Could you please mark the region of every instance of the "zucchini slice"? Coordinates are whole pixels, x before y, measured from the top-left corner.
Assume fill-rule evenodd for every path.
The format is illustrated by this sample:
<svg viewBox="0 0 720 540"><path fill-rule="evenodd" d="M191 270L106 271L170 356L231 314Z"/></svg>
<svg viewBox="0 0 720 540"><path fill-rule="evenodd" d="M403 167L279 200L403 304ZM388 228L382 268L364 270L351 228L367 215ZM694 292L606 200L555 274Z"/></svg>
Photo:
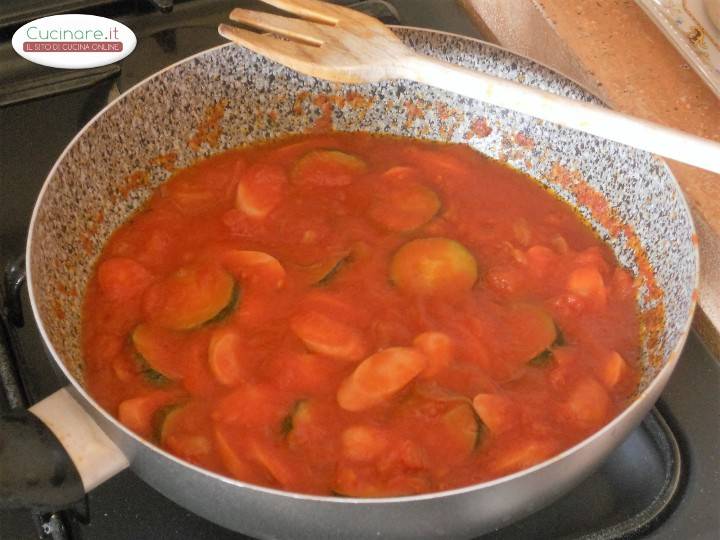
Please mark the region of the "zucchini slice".
<svg viewBox="0 0 720 540"><path fill-rule="evenodd" d="M296 162L292 169L290 177L292 183L300 185L329 186L343 186L351 184L355 177L366 172L367 166L363 160L353 155L337 150L314 150L307 153Z"/></svg>
<svg viewBox="0 0 720 540"><path fill-rule="evenodd" d="M179 457L198 465L206 467L214 461L213 442L213 435L209 418L209 404L198 401L186 401L175 406L168 406L158 411L154 417L156 441L164 448Z"/></svg>
<svg viewBox="0 0 720 540"><path fill-rule="evenodd" d="M308 283L312 285L321 287L330 283L337 275L351 260L351 254L348 252L332 257L328 259L305 267L304 270L306 274Z"/></svg>
<svg viewBox="0 0 720 540"><path fill-rule="evenodd" d="M174 330L188 330L212 322L216 322L229 314L234 308L239 296L239 290L233 277L218 264L200 264L181 268L163 280L152 285L146 293L144 300L144 308L149 320L163 327Z"/></svg>
<svg viewBox="0 0 720 540"><path fill-rule="evenodd" d="M133 356L141 372L147 381L157 386L164 386L171 380L176 380L182 378L182 373L176 359L176 350L182 347L182 337L173 332L146 324L139 324L133 331L130 337L133 348Z"/></svg>
<svg viewBox="0 0 720 540"><path fill-rule="evenodd" d="M217 323L222 321L231 315L235 310L240 300L241 292L241 288L238 282L234 281L229 300L225 306L212 318L206 321L204 325Z"/></svg>
<svg viewBox="0 0 720 540"><path fill-rule="evenodd" d="M528 365L535 367L544 367L548 365L553 358L555 348L564 346L566 342L565 343L564 335L553 321L553 325L555 329L555 338L549 346L528 361Z"/></svg>
<svg viewBox="0 0 720 540"><path fill-rule="evenodd" d="M545 309L537 305L523 302L511 304L502 315L504 327L501 333L501 340L508 355L518 364L527 363L539 357L536 361L542 363L544 352L552 347L557 337L557 329L551 316Z"/></svg>
<svg viewBox="0 0 720 540"><path fill-rule="evenodd" d="M451 409L443 415L442 420L443 424L446 429L446 435L461 451L463 457L469 456L478 446L481 438L483 425L470 403L461 403Z"/></svg>
<svg viewBox="0 0 720 540"><path fill-rule="evenodd" d="M157 411L173 403L177 402L179 397L177 393L164 390L154 390L147 394L125 400L120 403L117 410L118 419L127 427L146 438L152 438L153 435L155 415Z"/></svg>
<svg viewBox="0 0 720 540"><path fill-rule="evenodd" d="M173 417L177 418L180 410L184 408L186 404L182 403L174 403L161 408L156 411L153 417L153 424L155 440L162 445L167 438L168 430L168 426L173 423Z"/></svg>
<svg viewBox="0 0 720 540"><path fill-rule="evenodd" d="M369 215L371 219L388 230L398 232L407 232L417 229L431 220L439 211L441 207L440 199L434 191L420 183L412 180L388 182L372 204L369 210Z"/></svg>
<svg viewBox="0 0 720 540"><path fill-rule="evenodd" d="M483 426L491 433L500 433L512 428L518 424L522 418L522 411L512 399L504 395L488 393L479 393L473 399L472 405L474 410Z"/></svg>
<svg viewBox="0 0 720 540"><path fill-rule="evenodd" d="M164 387L171 383L171 379L151 367L147 361L143 356L136 352L134 355L135 360L138 365L142 377L150 384L157 387Z"/></svg>
<svg viewBox="0 0 720 540"><path fill-rule="evenodd" d="M296 401L287 416L285 416L281 422L280 431L283 437L287 438L292 434L294 429L301 426L309 421L309 407L308 400L304 399L301 399Z"/></svg>
<svg viewBox="0 0 720 540"><path fill-rule="evenodd" d="M469 291L476 282L478 275L476 260L466 247L454 240L440 237L433 237L413 240L403 245L394 255L390 264L390 280L401 290L409 294L421 296L447 296Z"/></svg>
<svg viewBox="0 0 720 540"><path fill-rule="evenodd" d="M543 351L528 361L528 365L535 367L543 367L549 364L552 359L553 355L552 349L548 348Z"/></svg>

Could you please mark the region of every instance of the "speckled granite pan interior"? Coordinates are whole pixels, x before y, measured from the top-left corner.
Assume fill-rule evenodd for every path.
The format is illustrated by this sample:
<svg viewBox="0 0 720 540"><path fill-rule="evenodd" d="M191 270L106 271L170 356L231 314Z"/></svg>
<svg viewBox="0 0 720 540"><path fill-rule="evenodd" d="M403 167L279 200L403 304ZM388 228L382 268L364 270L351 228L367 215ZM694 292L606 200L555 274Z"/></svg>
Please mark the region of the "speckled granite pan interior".
<svg viewBox="0 0 720 540"><path fill-rule="evenodd" d="M465 143L492 157L506 160L513 166L528 173L576 207L610 243L623 264L632 270L642 286L638 300L644 327L644 358L647 368L642 387L647 385L683 338L694 302L698 260L693 227L685 201L664 164L649 154L417 84L400 81L369 85L337 86L302 76L238 47L227 45L198 55L151 78L114 102L75 139L48 179L33 221L29 252L32 291L48 339L71 372L82 382L82 361L79 348L80 309L84 288L98 253L109 235L170 175L168 164L183 167L200 158L242 144L329 126L341 131L359 130ZM479 42L434 32L406 29L396 31L408 44L423 53L571 97L592 100L579 86L532 62Z"/></svg>

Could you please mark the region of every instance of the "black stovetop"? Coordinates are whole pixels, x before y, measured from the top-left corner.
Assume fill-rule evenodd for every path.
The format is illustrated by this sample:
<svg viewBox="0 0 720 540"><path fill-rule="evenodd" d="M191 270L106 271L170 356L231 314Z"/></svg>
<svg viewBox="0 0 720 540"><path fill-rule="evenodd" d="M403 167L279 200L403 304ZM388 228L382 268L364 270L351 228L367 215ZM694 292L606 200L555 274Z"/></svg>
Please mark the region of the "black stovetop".
<svg viewBox="0 0 720 540"><path fill-rule="evenodd" d="M45 353L23 289L22 255L32 206L50 167L71 138L107 101L161 67L222 42L215 29L233 6L244 5L257 6L257 2L213 0L178 1L170 13L162 13L148 2L99 0L5 0L0 6L0 269L5 269L4 284L0 291L0 383L0 406L3 410L36 402L64 384ZM612 538L643 537L663 539L720 538L720 363L712 358L693 332L674 375L656 408L594 474L560 501L522 521L487 536L493 539L528 538ZM41 515L30 510L0 512L0 539L48 538L59 539L205 539L244 538L202 519L175 505L127 470L94 490L77 509ZM15 54L8 43L13 30L30 19L67 9L108 16L127 24L138 35L137 49L120 64L80 71L55 70L30 64ZM453 0L343 0L343 4L356 4L389 22L436 29L482 38ZM166 5L169 0L151 0Z"/></svg>

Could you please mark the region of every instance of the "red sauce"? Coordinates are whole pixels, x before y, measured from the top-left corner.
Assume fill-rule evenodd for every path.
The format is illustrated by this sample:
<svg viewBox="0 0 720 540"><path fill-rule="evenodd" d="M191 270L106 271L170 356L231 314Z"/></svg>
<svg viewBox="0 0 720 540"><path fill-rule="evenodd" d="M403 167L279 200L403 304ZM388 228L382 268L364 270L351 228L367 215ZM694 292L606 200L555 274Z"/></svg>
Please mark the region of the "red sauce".
<svg viewBox="0 0 720 540"><path fill-rule="evenodd" d="M359 496L391 496L443 490L495 478L538 463L584 439L618 414L638 386L639 333L633 279L575 212L524 175L465 147L355 133L303 136L226 152L179 171L156 191L145 207L114 233L102 252L85 297L83 343L89 392L128 427L185 460L238 479L297 492Z"/></svg>

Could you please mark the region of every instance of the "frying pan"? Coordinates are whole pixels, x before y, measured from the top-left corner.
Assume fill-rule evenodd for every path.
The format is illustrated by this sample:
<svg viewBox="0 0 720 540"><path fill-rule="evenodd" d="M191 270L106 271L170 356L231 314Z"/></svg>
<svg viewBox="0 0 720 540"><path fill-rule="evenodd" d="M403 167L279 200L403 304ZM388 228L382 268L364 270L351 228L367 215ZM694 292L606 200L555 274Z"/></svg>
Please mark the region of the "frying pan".
<svg viewBox="0 0 720 540"><path fill-rule="evenodd" d="M127 466L161 493L200 516L236 531L264 538L472 537L512 522L552 502L589 474L640 422L657 399L675 367L688 332L697 295L698 259L695 231L685 199L665 164L650 154L407 81L338 87L297 74L234 45L220 46L184 60L147 79L107 106L71 141L50 172L34 209L27 248L28 284L33 311L53 363L68 378L68 386L33 407L30 413L3 416L0 439L0 505L58 507L69 503ZM139 438L98 405L83 387L83 365L80 349L80 311L83 293L95 260L110 233L144 203L151 191L169 177L170 163L178 168L225 149L286 134L331 128L342 131L359 130L463 143L532 175L549 190L578 209L639 282L638 307L642 330L642 381L633 402L609 424L579 444L542 463L503 478L450 491L405 497L368 499L311 496L250 485L196 467ZM594 101L580 86L531 61L477 40L424 30L396 28L402 39L419 52L578 99Z"/></svg>

